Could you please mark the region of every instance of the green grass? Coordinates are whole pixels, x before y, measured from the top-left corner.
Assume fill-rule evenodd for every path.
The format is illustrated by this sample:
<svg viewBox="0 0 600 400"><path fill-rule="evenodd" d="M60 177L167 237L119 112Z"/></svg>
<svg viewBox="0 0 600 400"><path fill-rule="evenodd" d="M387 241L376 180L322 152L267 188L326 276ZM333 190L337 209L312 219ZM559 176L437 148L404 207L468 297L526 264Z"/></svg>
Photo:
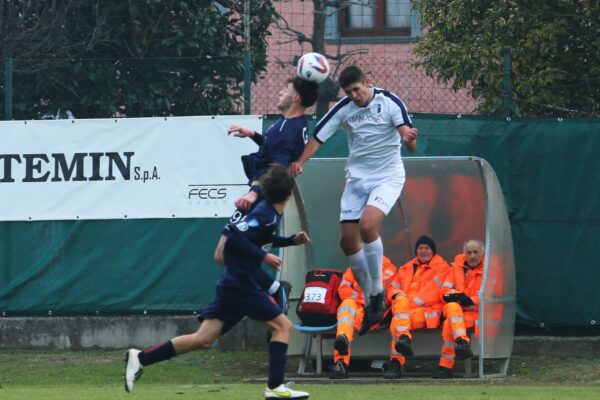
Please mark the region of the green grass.
<svg viewBox="0 0 600 400"><path fill-rule="evenodd" d="M0 399L157 399L261 399L265 384L244 383L247 379L263 381L267 373L267 355L263 352L197 352L146 368L143 377L137 382L134 393L128 394L123 391L122 382L123 365L121 352L89 351L76 352L58 351L13 350L0 352ZM536 357L532 358L514 357L507 379L490 381L438 381L424 380L420 382L395 381L378 385L328 384L298 384L298 389L310 391L312 399L345 399L407 400L428 399L442 400L451 399L465 400L476 399L525 399L529 400L600 399L600 359L557 359L549 357ZM297 360L290 360L290 373L297 365Z"/></svg>
<svg viewBox="0 0 600 400"><path fill-rule="evenodd" d="M599 387L579 387L495 386L475 385L477 386L437 385L430 386L422 385L387 384L383 385L302 385L302 389L309 391L312 399L335 399L354 400L362 399L393 400L403 399L410 400L452 400L501 399L555 400L565 399L590 400L599 398ZM115 387L101 386L87 386L83 385L73 386L25 387L0 390L1 399L55 399L59 400L92 399L220 399L234 400L261 399L264 385L235 384L219 385L169 385L140 384L131 395Z"/></svg>

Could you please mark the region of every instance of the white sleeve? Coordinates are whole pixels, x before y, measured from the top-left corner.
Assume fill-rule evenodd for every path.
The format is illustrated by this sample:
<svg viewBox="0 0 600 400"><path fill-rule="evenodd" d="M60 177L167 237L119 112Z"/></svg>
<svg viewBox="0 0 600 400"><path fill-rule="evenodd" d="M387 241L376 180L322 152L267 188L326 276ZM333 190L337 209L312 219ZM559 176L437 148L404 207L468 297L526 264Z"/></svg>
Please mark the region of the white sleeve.
<svg viewBox="0 0 600 400"><path fill-rule="evenodd" d="M412 126L412 122L408 114L407 108L402 100L391 92L387 100L388 106L390 111L391 117L395 127L398 127L402 125L407 125Z"/></svg>
<svg viewBox="0 0 600 400"><path fill-rule="evenodd" d="M323 143L337 131L342 124L345 108L343 107L351 101L345 96L344 98L334 105L322 119L318 122L314 132L314 137L318 142Z"/></svg>

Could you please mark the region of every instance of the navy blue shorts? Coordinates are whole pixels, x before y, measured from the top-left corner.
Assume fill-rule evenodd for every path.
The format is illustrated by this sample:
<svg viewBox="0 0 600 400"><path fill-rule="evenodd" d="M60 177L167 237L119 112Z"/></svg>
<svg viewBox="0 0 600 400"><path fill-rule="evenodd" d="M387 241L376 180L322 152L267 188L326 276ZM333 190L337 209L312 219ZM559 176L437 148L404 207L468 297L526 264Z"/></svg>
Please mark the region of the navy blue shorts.
<svg viewBox="0 0 600 400"><path fill-rule="evenodd" d="M203 310L198 313L198 319L201 321L205 319L217 319L225 322L221 334L225 333L232 328L245 316L261 322L266 322L274 319L283 312L272 296L263 290L251 288L240 288L217 286L216 290L217 294L215 301L207 305Z"/></svg>

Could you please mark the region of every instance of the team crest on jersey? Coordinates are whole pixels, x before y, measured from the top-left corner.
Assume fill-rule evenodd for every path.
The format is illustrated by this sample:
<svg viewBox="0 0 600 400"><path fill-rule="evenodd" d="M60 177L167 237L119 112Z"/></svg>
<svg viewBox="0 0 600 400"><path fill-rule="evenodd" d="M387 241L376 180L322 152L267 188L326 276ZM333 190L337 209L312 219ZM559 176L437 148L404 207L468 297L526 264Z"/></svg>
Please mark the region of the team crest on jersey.
<svg viewBox="0 0 600 400"><path fill-rule="evenodd" d="M375 103L377 104L374 104L370 107L372 112L372 113L376 114L380 114L382 111L382 105L379 103Z"/></svg>
<svg viewBox="0 0 600 400"><path fill-rule="evenodd" d="M254 218L250 219L247 223L249 227L258 227L260 224L258 220Z"/></svg>
<svg viewBox="0 0 600 400"><path fill-rule="evenodd" d="M236 227L239 231L243 232L247 231L249 228L249 226L247 222L243 221L237 224L236 223Z"/></svg>

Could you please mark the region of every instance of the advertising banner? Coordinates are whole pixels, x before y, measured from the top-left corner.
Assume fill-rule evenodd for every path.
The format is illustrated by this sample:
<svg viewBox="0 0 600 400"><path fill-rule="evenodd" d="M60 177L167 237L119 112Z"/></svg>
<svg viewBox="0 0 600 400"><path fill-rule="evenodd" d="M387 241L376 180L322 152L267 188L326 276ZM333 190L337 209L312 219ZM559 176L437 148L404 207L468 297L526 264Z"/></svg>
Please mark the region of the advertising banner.
<svg viewBox="0 0 600 400"><path fill-rule="evenodd" d="M262 119L258 116L200 116L186 117L34 121L0 121L0 221L156 218L221 218L230 216L234 210L233 202L249 190L240 159L242 155L257 151L258 147L251 139L234 137L225 132L230 125L236 124L262 132Z"/></svg>

